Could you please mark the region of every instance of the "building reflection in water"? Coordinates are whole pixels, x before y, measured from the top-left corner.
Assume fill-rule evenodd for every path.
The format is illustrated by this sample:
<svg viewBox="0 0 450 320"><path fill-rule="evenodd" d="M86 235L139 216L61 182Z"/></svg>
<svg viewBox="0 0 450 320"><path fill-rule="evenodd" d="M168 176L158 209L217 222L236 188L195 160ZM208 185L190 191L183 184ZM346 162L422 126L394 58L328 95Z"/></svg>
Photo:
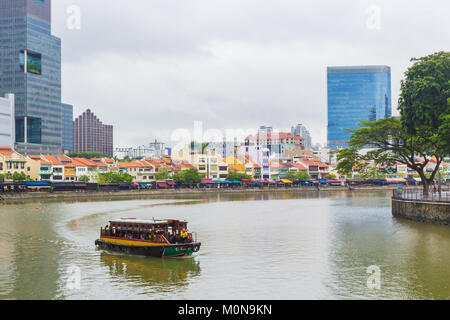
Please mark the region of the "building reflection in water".
<svg viewBox="0 0 450 320"><path fill-rule="evenodd" d="M107 267L112 277L116 278L120 281L124 281L131 282L139 286L164 288L166 290L170 290L171 287L187 287L192 279L199 276L201 271L199 262L195 257L187 258L172 258L166 259L115 254L102 251L100 257L101 264Z"/></svg>

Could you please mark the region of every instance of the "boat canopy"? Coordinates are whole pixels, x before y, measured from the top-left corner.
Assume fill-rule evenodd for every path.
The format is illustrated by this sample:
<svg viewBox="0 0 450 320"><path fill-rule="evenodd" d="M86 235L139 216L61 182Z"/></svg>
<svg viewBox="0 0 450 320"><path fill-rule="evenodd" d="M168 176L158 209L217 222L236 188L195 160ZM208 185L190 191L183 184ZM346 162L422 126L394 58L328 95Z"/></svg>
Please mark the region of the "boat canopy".
<svg viewBox="0 0 450 320"><path fill-rule="evenodd" d="M155 225L168 224L174 221L169 220L140 220L132 218L123 218L119 219L111 220L110 223L115 224L122 224L120 223L129 224L138 224ZM182 222L186 222L184 221L179 221Z"/></svg>

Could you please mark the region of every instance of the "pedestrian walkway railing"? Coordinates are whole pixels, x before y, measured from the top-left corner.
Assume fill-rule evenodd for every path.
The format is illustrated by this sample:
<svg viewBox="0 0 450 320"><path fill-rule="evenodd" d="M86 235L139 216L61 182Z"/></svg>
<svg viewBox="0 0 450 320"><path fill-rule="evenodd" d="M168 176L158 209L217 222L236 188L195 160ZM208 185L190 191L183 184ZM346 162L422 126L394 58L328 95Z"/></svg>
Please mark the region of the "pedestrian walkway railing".
<svg viewBox="0 0 450 320"><path fill-rule="evenodd" d="M450 202L450 190L446 189L445 190L428 192L428 194L424 194L423 190L393 190L393 199L408 200L415 200L435 202Z"/></svg>

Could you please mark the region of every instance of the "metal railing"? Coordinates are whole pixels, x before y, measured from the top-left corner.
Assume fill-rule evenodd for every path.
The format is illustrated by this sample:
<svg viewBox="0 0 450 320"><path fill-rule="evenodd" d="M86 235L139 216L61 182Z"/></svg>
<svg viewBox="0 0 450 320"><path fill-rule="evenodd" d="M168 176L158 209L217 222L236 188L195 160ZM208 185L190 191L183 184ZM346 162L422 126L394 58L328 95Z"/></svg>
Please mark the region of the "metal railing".
<svg viewBox="0 0 450 320"><path fill-rule="evenodd" d="M423 194L423 190L393 190L393 199L408 200L426 201L435 202L450 202L450 191L446 188L445 190L437 191L431 191L427 194Z"/></svg>

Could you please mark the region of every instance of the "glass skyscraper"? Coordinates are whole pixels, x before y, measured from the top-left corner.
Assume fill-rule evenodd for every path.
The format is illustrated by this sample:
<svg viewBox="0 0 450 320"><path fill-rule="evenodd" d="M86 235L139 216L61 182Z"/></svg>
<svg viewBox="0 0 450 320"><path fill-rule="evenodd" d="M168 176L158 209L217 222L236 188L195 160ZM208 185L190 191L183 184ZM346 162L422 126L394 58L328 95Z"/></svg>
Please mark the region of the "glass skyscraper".
<svg viewBox="0 0 450 320"><path fill-rule="evenodd" d="M0 95L15 93L15 110L16 150L22 154L59 153L62 147L61 128L62 105L61 100L61 40L51 35L51 0L0 0Z"/></svg>
<svg viewBox="0 0 450 320"><path fill-rule="evenodd" d="M74 141L73 120L74 122L73 115L73 106L68 104L62 104L62 150L72 152L74 149Z"/></svg>
<svg viewBox="0 0 450 320"><path fill-rule="evenodd" d="M333 150L342 147L346 147L351 134L344 129L357 129L361 120L369 120L373 121L392 116L391 85L391 68L387 66L352 66L350 67L328 67L328 147Z"/></svg>

